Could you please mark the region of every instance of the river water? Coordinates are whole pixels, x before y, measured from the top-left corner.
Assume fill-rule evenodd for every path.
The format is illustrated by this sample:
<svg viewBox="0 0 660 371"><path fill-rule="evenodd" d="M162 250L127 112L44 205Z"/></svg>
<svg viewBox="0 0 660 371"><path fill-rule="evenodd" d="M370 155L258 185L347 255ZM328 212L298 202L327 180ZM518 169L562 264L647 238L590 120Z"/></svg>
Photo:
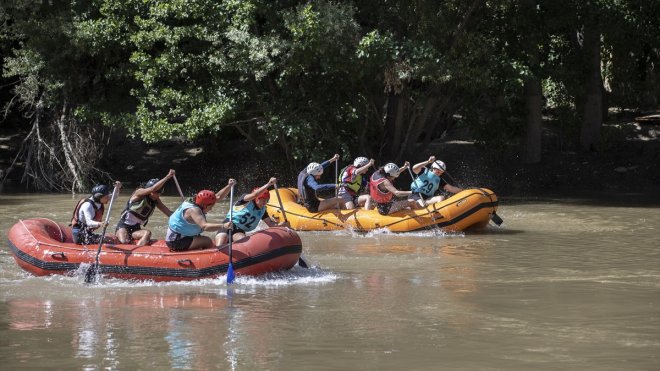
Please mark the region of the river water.
<svg viewBox="0 0 660 371"><path fill-rule="evenodd" d="M19 218L46 217L65 223L76 200L69 195L0 195L0 368L99 369L358 370L660 370L660 204L620 199L502 199L498 213L504 220L502 227L489 226L486 231L450 234L431 231L404 233L301 232L304 257L312 267L261 277L241 277L228 289L224 278L183 283L128 282L104 278L99 285L86 285L82 276L34 277L20 269L9 252L6 232ZM161 239L165 232L166 218L157 212L149 225ZM222 203L208 219L219 220L228 203ZM164 201L174 210L178 198L164 197ZM111 219L116 222L120 207L114 206Z"/></svg>

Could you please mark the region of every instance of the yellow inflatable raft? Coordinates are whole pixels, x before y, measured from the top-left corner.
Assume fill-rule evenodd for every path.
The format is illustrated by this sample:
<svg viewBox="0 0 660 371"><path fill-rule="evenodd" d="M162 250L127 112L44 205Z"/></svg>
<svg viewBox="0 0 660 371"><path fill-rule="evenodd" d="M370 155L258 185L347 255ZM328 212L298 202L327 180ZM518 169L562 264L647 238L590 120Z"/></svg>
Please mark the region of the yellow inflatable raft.
<svg viewBox="0 0 660 371"><path fill-rule="evenodd" d="M297 189L287 188L280 188L279 192L286 217L293 229L301 231L324 231L346 229L351 229L357 231L368 231L385 228L393 232L406 232L426 228L436 227L448 231L460 231L472 227L485 227L491 218L498 226L502 221L496 214L498 203L497 197L491 190L483 188L467 189L445 200L417 210L402 210L386 216L381 215L375 210L366 210L362 208L351 210L339 210L333 209L315 213L308 212L306 208L296 202L297 196ZM280 208L275 190L271 190L267 210L270 215L280 220L284 219Z"/></svg>

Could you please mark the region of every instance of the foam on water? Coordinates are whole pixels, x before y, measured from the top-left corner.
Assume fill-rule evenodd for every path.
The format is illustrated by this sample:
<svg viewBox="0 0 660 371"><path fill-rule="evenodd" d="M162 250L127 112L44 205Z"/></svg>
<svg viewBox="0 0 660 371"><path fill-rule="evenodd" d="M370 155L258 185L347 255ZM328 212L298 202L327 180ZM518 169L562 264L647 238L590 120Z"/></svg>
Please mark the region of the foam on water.
<svg viewBox="0 0 660 371"><path fill-rule="evenodd" d="M85 274L90 265L82 264L77 270L68 275L56 275L40 277L34 276L26 272L21 272L18 276L3 280L3 283L24 284L28 281L53 284L66 287L83 287L99 289L118 288L163 287L195 287L218 286L227 286L226 275L210 278L188 281L178 281L158 282L151 280L125 280L100 276L94 284L84 284ZM337 274L317 267L303 268L296 266L290 270L270 273L258 276L246 276L238 275L234 282L234 286L254 286L277 287L287 286L331 283L339 278Z"/></svg>

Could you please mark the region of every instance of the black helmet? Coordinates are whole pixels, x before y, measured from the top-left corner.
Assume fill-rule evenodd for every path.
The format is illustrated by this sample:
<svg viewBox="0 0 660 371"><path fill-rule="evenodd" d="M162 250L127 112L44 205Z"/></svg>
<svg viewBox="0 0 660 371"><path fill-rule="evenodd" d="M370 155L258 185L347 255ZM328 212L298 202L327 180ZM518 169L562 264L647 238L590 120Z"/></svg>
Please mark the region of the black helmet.
<svg viewBox="0 0 660 371"><path fill-rule="evenodd" d="M97 199L99 199L104 196L110 194L111 192L110 188L106 185L101 184L93 187L91 191L93 197Z"/></svg>
<svg viewBox="0 0 660 371"><path fill-rule="evenodd" d="M145 183L144 188L147 188L151 187L156 184L159 180L160 179L155 178L153 179L151 179Z"/></svg>

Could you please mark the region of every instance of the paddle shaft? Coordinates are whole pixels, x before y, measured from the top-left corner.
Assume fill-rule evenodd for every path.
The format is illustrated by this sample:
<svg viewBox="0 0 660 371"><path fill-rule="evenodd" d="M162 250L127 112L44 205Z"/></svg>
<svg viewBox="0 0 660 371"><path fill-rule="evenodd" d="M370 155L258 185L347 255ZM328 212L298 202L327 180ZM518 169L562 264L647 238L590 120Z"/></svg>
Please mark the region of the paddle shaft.
<svg viewBox="0 0 660 371"><path fill-rule="evenodd" d="M108 225L112 207L115 197L117 188L116 185L113 189L113 192L109 204L104 225L100 239L99 245L96 253L95 260L94 264L90 267L86 273L85 280L88 284L91 280L98 270L100 253L104 240Z"/></svg>
<svg viewBox="0 0 660 371"><path fill-rule="evenodd" d="M497 215L495 211L494 210L491 216L491 220L498 226L501 226L502 222L503 224L503 219ZM455 179L445 170L444 172L454 184L463 189L465 189L462 185L455 181ZM479 189L483 194L483 195L488 197L492 200L491 196L489 195L484 191L480 189Z"/></svg>
<svg viewBox="0 0 660 371"><path fill-rule="evenodd" d="M233 282L234 278L233 266L232 259L232 250L233 238L232 234L233 230L233 225L228 231L228 255L229 259L227 275L227 283L229 284ZM230 199L229 222L232 223L233 215L233 209L234 187L233 183L230 189Z"/></svg>
<svg viewBox="0 0 660 371"><path fill-rule="evenodd" d="M465 189L462 185L455 181L455 180L445 169L444 174L446 174L448 176L451 181L459 187L463 189Z"/></svg>
<svg viewBox="0 0 660 371"><path fill-rule="evenodd" d="M335 193L336 202L338 213L340 209L340 203L338 195L339 186L338 171L338 158L335 162L335 182L336 180Z"/></svg>
<svg viewBox="0 0 660 371"><path fill-rule="evenodd" d="M283 207L283 203L282 202L277 184L276 182L274 185L274 187L275 191L281 211L282 211L283 218L286 223L287 219L286 213Z"/></svg>
<svg viewBox="0 0 660 371"><path fill-rule="evenodd" d="M181 197L182 201L186 200L183 194L182 190L176 177L176 175L173 175L173 179L175 183L177 189Z"/></svg>
<svg viewBox="0 0 660 371"><path fill-rule="evenodd" d="M280 196L279 191L277 184L278 183L274 183L274 187L275 191L277 197L281 212L282 212L283 218L286 223L287 220L286 213ZM308 268L309 266L308 265L301 256L300 258L299 256L299 265L304 268Z"/></svg>

